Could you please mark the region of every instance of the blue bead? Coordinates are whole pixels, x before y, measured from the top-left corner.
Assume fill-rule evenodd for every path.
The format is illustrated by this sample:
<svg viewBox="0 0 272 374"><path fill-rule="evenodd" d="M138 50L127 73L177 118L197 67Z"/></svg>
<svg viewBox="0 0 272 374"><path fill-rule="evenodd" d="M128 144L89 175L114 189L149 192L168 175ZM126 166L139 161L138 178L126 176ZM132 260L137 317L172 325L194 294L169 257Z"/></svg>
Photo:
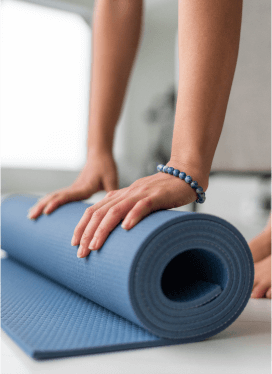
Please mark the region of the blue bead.
<svg viewBox="0 0 272 374"><path fill-rule="evenodd" d="M163 172L166 173L167 173L168 167L169 166L164 166L163 168Z"/></svg>
<svg viewBox="0 0 272 374"><path fill-rule="evenodd" d="M173 175L174 168L173 167L169 167L167 171L168 173L169 174Z"/></svg>
<svg viewBox="0 0 272 374"><path fill-rule="evenodd" d="M192 181L194 182L191 182L190 186L195 189L198 187L198 182L196 181Z"/></svg>
<svg viewBox="0 0 272 374"><path fill-rule="evenodd" d="M198 186L196 190L196 193L202 193L203 192L203 188L200 186Z"/></svg>
<svg viewBox="0 0 272 374"><path fill-rule="evenodd" d="M176 177L178 177L180 173L181 172L177 169L176 168L173 172L173 175Z"/></svg>
<svg viewBox="0 0 272 374"><path fill-rule="evenodd" d="M198 203L204 203L206 199L204 191L203 193L197 194L198 197L196 201Z"/></svg>
<svg viewBox="0 0 272 374"><path fill-rule="evenodd" d="M157 167L157 169L159 172L163 170L164 165L163 164L159 164Z"/></svg>
<svg viewBox="0 0 272 374"><path fill-rule="evenodd" d="M205 202L206 198L205 195L203 198L200 198L198 199L198 203L203 204Z"/></svg>
<svg viewBox="0 0 272 374"><path fill-rule="evenodd" d="M179 178L182 180L184 180L186 176L186 173L182 172L179 173Z"/></svg>
<svg viewBox="0 0 272 374"><path fill-rule="evenodd" d="M191 176L188 176L188 174L185 178L185 182L187 183L191 183L192 181L192 180Z"/></svg>

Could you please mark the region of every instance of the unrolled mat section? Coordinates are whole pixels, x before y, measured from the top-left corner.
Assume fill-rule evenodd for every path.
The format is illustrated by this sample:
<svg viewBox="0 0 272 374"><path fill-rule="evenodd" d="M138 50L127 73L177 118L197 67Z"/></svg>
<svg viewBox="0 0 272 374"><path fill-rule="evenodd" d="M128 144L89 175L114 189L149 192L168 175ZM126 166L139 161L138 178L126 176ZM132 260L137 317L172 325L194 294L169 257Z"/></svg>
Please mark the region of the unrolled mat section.
<svg viewBox="0 0 272 374"><path fill-rule="evenodd" d="M37 197L26 195L11 195L2 202L2 247L9 255L2 262L2 328L31 356L37 358L47 358L127 349L141 347L186 343L200 341L215 335L230 325L240 314L246 305L251 293L254 275L252 256L246 241L237 229L227 222L213 215L165 210L152 213L129 231L124 231L119 224L111 233L101 249L93 252L84 260L76 257L77 248L70 245L74 229L88 206L82 202L73 202L60 207L49 216L43 215L33 222L26 218L28 209L37 202Z"/></svg>

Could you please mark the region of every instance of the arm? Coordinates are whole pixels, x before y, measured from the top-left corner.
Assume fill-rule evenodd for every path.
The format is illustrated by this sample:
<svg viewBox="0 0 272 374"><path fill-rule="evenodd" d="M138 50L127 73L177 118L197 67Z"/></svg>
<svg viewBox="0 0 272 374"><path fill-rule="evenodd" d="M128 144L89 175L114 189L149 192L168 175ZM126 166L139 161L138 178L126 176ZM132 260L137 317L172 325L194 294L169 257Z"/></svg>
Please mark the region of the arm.
<svg viewBox="0 0 272 374"><path fill-rule="evenodd" d="M179 0L179 28L178 32L179 44L179 85L171 157L171 164L182 164L186 170L197 177L206 189L208 185L208 177L214 155L222 129L237 60L239 44L242 9L242 0L222 0L218 1L212 0L197 0L191 1Z"/></svg>
<svg viewBox="0 0 272 374"><path fill-rule="evenodd" d="M76 181L69 187L51 193L42 198L29 212L29 218L34 219L43 213L50 214L59 206L72 201L86 199L99 190L111 191L118 188L117 172L112 153L113 140L115 127L119 117L126 88L139 42L141 28L142 8L142 0L97 0L94 13L92 74L90 94L88 144L87 161Z"/></svg>
<svg viewBox="0 0 272 374"><path fill-rule="evenodd" d="M180 73L177 105L173 138L171 159L168 164L190 175L206 190L208 186L208 178L212 161L222 128L237 58L240 33L242 6L242 0L179 0L179 69ZM137 180L130 187L117 191L110 192L102 201L87 209L75 230L72 245L80 245L77 256L84 257L89 254L90 250L96 250L100 248L109 234L119 222L123 219L122 228L129 230L153 210L166 209L180 206L193 202L196 198L196 193L191 187L179 179L164 173L158 173L151 176Z"/></svg>
<svg viewBox="0 0 272 374"><path fill-rule="evenodd" d="M140 37L142 12L142 0L98 0L96 6L95 13L95 19L93 33L93 60L90 104L91 116L90 114L89 128L88 147L89 151L95 150L102 151L111 152L113 143L114 132L115 126L119 117L129 77L131 71Z"/></svg>

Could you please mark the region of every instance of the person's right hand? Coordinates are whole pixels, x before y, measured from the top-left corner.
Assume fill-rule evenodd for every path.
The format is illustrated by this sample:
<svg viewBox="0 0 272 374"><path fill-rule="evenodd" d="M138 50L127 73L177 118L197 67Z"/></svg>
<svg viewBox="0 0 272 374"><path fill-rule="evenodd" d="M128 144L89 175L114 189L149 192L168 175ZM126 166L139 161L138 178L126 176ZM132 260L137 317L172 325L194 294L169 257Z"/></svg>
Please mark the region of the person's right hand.
<svg viewBox="0 0 272 374"><path fill-rule="evenodd" d="M82 200L89 198L93 194L99 191L104 190L109 191L118 189L118 181L117 168L115 162L111 153L102 152L98 153L93 152L89 153L87 161L83 169L74 183L70 186L66 188L63 188L48 194L43 197L29 210L28 217L30 219L35 219L41 215L42 213L47 214L51 213L60 206L68 202Z"/></svg>

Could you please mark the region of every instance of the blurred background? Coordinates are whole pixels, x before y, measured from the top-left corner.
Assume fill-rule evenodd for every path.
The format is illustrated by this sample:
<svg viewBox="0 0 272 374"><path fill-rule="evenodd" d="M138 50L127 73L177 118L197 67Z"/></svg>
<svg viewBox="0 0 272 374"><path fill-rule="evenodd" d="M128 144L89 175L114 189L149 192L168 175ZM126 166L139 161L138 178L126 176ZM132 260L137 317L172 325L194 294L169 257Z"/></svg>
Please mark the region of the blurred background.
<svg viewBox="0 0 272 374"><path fill-rule="evenodd" d="M89 87L91 67L91 47L93 0L2 0L1 43L1 122L2 196L11 193L33 193L41 195L69 185L73 182L85 162L88 119ZM270 116L271 98L270 94L271 48L270 0L244 0L244 6L239 57L223 130L213 163L205 205L189 204L180 210L195 210L220 216L235 225L249 241L265 226L271 207L271 135ZM119 169L120 187L125 187L140 177L153 174L158 163L165 163L169 161L177 93L178 71L178 59L177 52L178 0L145 0L144 34L128 89L124 106L117 128L114 146L114 154ZM95 202L105 195L101 192L91 197L88 201Z"/></svg>

